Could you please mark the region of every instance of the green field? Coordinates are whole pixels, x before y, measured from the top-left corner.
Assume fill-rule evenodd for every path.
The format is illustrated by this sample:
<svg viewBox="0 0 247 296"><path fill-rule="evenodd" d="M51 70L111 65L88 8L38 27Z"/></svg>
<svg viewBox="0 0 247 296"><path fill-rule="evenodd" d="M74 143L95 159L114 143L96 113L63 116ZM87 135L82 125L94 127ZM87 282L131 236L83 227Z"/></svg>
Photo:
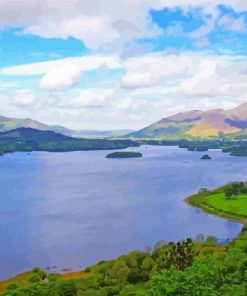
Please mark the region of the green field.
<svg viewBox="0 0 247 296"><path fill-rule="evenodd" d="M247 223L247 183L242 182L233 182L221 187L214 190L210 191L206 189L201 189L198 193L187 198L186 202L195 207L201 208L203 210L208 213L238 221L244 224ZM230 197L227 197L226 192L232 189L235 185L239 186L242 183L241 187L239 187L235 195L233 193Z"/></svg>
<svg viewBox="0 0 247 296"><path fill-rule="evenodd" d="M229 200L227 200L224 193L222 192L223 193L218 193L210 195L206 198L206 200L207 204L217 209L235 214L244 215L247 217L247 194L241 194L236 197Z"/></svg>

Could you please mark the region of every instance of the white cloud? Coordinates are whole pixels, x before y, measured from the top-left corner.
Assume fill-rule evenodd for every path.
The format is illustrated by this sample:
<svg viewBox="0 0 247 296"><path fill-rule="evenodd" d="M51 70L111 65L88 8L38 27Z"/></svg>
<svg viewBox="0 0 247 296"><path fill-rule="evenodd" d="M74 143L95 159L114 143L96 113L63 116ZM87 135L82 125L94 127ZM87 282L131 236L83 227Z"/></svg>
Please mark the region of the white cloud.
<svg viewBox="0 0 247 296"><path fill-rule="evenodd" d="M56 90L71 87L77 84L79 81L83 72L94 70L102 66L105 66L109 69L115 69L120 67L120 62L118 58L113 56L82 56L84 57L62 59L53 61L30 64L11 67L0 69L0 74L17 76L34 75L44 75L40 81L40 85L41 89L48 90Z"/></svg>
<svg viewBox="0 0 247 296"><path fill-rule="evenodd" d="M62 89L71 87L75 85L79 82L80 79L82 74L82 70L80 67L73 65L66 65L52 69L41 79L40 84L40 88L44 90L51 90Z"/></svg>
<svg viewBox="0 0 247 296"><path fill-rule="evenodd" d="M61 59L53 61L35 63L31 64L27 64L18 66L4 68L0 69L0 74L21 76L24 75L35 75L46 74L54 69L59 68L65 65L73 66L77 66L83 71L88 71L93 70L103 65L105 65L110 69L120 68L119 59L114 56L105 56L89 55L85 56L72 58Z"/></svg>
<svg viewBox="0 0 247 296"><path fill-rule="evenodd" d="M20 90L16 92L14 96L14 102L17 106L24 107L33 106L37 101L38 100L36 95L30 91L28 90Z"/></svg>
<svg viewBox="0 0 247 296"><path fill-rule="evenodd" d="M11 26L24 27L22 34L33 34L48 38L64 38L73 37L84 42L86 46L92 49L96 49L100 47L119 48L125 43L137 37L146 37L156 35L159 33L158 27L152 24L148 15L149 11L157 1L150 3L146 0L129 0L123 1L107 0L102 2L101 0L72 0L68 1L52 0L21 0L17 1L9 0L1 0L0 5L0 26L9 25Z"/></svg>
<svg viewBox="0 0 247 296"><path fill-rule="evenodd" d="M198 54L194 56L194 61L197 65L192 76L181 80L175 87L171 88L169 95L182 98L208 98L211 100L218 97L229 98L234 101L239 97L247 94L247 88L246 84L247 74L247 63L241 59L243 58L227 56L212 56L198 55Z"/></svg>
<svg viewBox="0 0 247 296"><path fill-rule="evenodd" d="M173 55L167 55L163 53L142 56L142 57L127 59L123 64L126 70L126 74L124 74L120 82L121 87L129 90L133 94L138 92L141 97L157 97L157 92L171 98L191 99L208 98L213 99L217 97L230 97L233 99L244 95L247 91L246 81L247 77L247 62L245 57L239 56L215 55L211 54L195 53L192 52Z"/></svg>
<svg viewBox="0 0 247 296"><path fill-rule="evenodd" d="M227 30L235 32L241 32L245 31L245 21L243 17L235 18L232 17L228 15L224 15L219 21L218 24L220 26Z"/></svg>
<svg viewBox="0 0 247 296"><path fill-rule="evenodd" d="M186 12L193 8L202 8L205 15L211 16L205 24L192 34L193 38L203 37L214 28L214 15L217 14L217 5L224 4L238 12L247 11L247 1L239 0L127 0L123 1L109 0L72 0L68 1L54 0L0 0L0 27L8 26L23 27L22 34L33 34L47 38L64 38L73 37L84 42L87 47L95 50L102 47L110 51L121 48L125 44L136 38L156 36L162 31L152 23L149 13L151 9L159 9L180 7Z"/></svg>
<svg viewBox="0 0 247 296"><path fill-rule="evenodd" d="M81 15L75 18L62 20L57 24L57 20L50 21L50 22L45 24L45 26L42 24L31 26L24 30L22 34L31 34L40 36L46 38L59 38L66 39L72 36L77 39L85 42L86 46L90 48L99 48L103 44L108 44L119 37L119 32L110 25L108 20L104 17L100 17ZM103 34L98 32L108 32Z"/></svg>
<svg viewBox="0 0 247 296"><path fill-rule="evenodd" d="M132 88L149 87L154 85L160 82L166 82L166 79L170 79L184 74L188 71L189 61L185 55L181 55L177 56L176 55L154 54L128 59L126 60L123 65L126 70L126 74L122 78L120 83L122 87L127 88Z"/></svg>
<svg viewBox="0 0 247 296"><path fill-rule="evenodd" d="M77 108L83 108L100 107L104 105L112 99L111 96L113 95L114 91L113 89L89 88L90 89L85 89L75 90L78 94L71 98L67 103L70 107Z"/></svg>
<svg viewBox="0 0 247 296"><path fill-rule="evenodd" d="M45 75L42 79L44 88L55 91L41 94L28 90L0 92L1 108L1 114L13 117L30 117L51 124L60 124L76 129L99 129L140 128L164 117L182 111L194 109L203 109L232 106L242 102L247 99L247 88L246 84L247 72L247 62L246 57L242 56L215 55L211 53L179 53L175 52L171 54L165 53L145 54L122 60L117 59L113 57L103 58L87 60L83 58L67 59L58 61L34 64L32 66L26 65L1 70L7 75L20 75L20 73L27 75ZM55 92L56 89L74 84L78 78L76 74L78 69L91 69L107 62L109 67L116 68L122 67L125 72L118 82L111 84L111 88L95 87L79 89L73 88L68 92Z"/></svg>

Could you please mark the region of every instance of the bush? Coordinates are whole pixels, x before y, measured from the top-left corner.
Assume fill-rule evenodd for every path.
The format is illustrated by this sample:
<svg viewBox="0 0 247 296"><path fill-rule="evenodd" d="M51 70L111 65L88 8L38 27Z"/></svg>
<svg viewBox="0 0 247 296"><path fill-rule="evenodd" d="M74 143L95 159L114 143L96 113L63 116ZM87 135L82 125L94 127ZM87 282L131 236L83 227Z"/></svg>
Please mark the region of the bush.
<svg viewBox="0 0 247 296"><path fill-rule="evenodd" d="M32 283L36 283L40 281L41 279L41 277L36 273L32 275L31 275L29 279L27 280Z"/></svg>

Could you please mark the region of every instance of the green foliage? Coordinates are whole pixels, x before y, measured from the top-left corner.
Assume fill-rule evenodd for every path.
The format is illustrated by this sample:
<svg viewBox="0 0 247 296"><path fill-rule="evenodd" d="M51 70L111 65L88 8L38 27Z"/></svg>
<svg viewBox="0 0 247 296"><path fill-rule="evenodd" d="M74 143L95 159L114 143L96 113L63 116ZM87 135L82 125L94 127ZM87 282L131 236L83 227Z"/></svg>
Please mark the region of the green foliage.
<svg viewBox="0 0 247 296"><path fill-rule="evenodd" d="M35 283L40 281L41 279L39 275L38 274L34 274L30 276L29 281L31 283Z"/></svg>
<svg viewBox="0 0 247 296"><path fill-rule="evenodd" d="M18 129L3 133L0 133L0 144L1 148L0 155L4 153L19 151L27 152L34 151L50 151L54 152L71 151L94 150L100 150L123 149L129 147L136 147L140 145L130 140L116 140L94 139L84 139L74 138L66 136L50 131L42 131L29 128L18 128Z"/></svg>
<svg viewBox="0 0 247 296"><path fill-rule="evenodd" d="M217 242L217 238L213 236L209 236L205 239L207 240L204 242L205 245L210 246L215 246Z"/></svg>
<svg viewBox="0 0 247 296"><path fill-rule="evenodd" d="M175 266L177 270L184 270L188 267L192 265L195 254L196 254L193 247L193 243L191 239L189 237L186 241L178 242L179 243L173 245L171 250L168 255L168 262L169 266Z"/></svg>

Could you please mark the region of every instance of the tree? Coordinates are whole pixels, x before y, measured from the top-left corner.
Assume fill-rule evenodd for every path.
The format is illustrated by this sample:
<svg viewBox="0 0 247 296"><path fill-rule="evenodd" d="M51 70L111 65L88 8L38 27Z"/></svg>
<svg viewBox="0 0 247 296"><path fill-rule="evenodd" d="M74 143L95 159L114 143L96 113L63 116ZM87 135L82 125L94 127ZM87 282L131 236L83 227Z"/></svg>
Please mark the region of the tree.
<svg viewBox="0 0 247 296"><path fill-rule="evenodd" d="M153 296L173 296L177 295L190 296L202 296L206 295L215 296L219 294L215 288L217 280L214 270L208 266L207 262L200 260L196 260L193 266L189 267L183 271L173 268L169 270L165 270L161 275L157 275L152 278L151 283L151 287L146 295Z"/></svg>
<svg viewBox="0 0 247 296"><path fill-rule="evenodd" d="M231 198L233 194L232 189L231 188L227 188L226 190L225 188L225 196L227 200Z"/></svg>
<svg viewBox="0 0 247 296"><path fill-rule="evenodd" d="M196 253L194 250L192 239L189 238L185 241L179 242L176 244L174 244L172 248L168 257L168 262L170 266L174 266L179 270L185 270L185 269L193 264L194 256L195 258Z"/></svg>
<svg viewBox="0 0 247 296"><path fill-rule="evenodd" d="M235 198L236 197L239 195L240 184L238 183L233 183L232 186L232 194Z"/></svg>

